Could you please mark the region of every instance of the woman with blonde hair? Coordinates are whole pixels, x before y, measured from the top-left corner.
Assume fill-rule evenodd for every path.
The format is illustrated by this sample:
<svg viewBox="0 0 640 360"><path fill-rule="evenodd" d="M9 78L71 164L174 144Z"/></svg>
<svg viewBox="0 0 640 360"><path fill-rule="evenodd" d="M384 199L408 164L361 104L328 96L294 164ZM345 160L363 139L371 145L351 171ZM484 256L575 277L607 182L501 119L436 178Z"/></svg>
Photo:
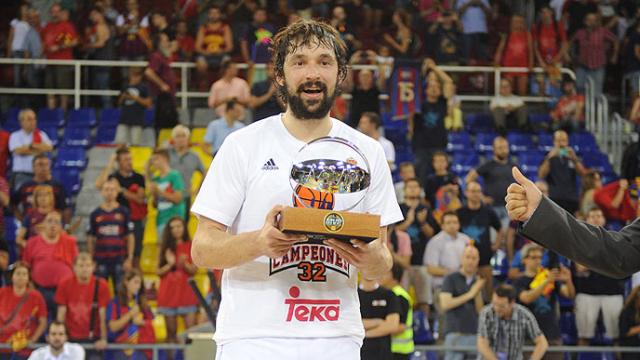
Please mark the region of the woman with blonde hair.
<svg viewBox="0 0 640 360"><path fill-rule="evenodd" d="M53 187L49 185L37 185L33 192L33 206L23 219L22 226L18 231L16 239L16 242L21 249L25 247L28 239L40 233L43 227L43 222L47 214L55 210L55 199Z"/></svg>

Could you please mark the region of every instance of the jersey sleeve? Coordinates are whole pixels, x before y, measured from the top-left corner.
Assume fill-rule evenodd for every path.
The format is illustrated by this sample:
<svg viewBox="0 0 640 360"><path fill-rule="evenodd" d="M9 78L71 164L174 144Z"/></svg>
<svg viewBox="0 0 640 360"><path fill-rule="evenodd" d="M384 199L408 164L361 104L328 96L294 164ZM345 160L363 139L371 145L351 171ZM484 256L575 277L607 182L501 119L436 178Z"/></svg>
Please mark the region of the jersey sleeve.
<svg viewBox="0 0 640 360"><path fill-rule="evenodd" d="M408 313L410 305L408 301L408 300L401 296L396 296L398 300L400 312L400 323L402 324L406 324L408 319Z"/></svg>
<svg viewBox="0 0 640 360"><path fill-rule="evenodd" d="M403 216L397 201L389 167L380 144L375 147L375 152L367 158L370 163L371 171L371 185L365 197L364 204L364 211L381 216L380 222L380 226L386 226L403 220Z"/></svg>
<svg viewBox="0 0 640 360"><path fill-rule="evenodd" d="M57 305L66 306L68 301L68 295L66 290L67 286L67 282L63 281L57 288L56 293L55 291L54 301Z"/></svg>
<svg viewBox="0 0 640 360"><path fill-rule="evenodd" d="M236 145L236 137L231 134L225 141L216 155L209 169L196 198L191 210L196 214L221 223L227 226L231 226L239 211L245 199L245 192L247 177L247 169L241 164L247 164L247 160L244 155L240 146Z"/></svg>
<svg viewBox="0 0 640 360"><path fill-rule="evenodd" d="M388 300L387 315L394 314L399 314L401 317L401 308L400 303L398 298L392 291L388 290Z"/></svg>

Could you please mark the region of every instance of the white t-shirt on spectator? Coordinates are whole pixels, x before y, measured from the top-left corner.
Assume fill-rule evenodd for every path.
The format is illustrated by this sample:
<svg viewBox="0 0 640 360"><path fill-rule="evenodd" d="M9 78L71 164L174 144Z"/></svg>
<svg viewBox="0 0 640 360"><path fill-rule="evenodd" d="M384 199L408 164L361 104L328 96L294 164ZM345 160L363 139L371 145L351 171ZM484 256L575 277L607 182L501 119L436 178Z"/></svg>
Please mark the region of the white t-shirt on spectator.
<svg viewBox="0 0 640 360"><path fill-rule="evenodd" d="M387 139L383 136L378 137L378 141L381 145L388 163L393 164L393 165L391 169L394 170L395 168L395 149L393 143Z"/></svg>
<svg viewBox="0 0 640 360"><path fill-rule="evenodd" d="M30 25L26 22L18 19L13 19L9 25L14 29L14 35L13 40L11 46L11 51L21 51L25 50L25 41L27 34L30 29Z"/></svg>
<svg viewBox="0 0 640 360"><path fill-rule="evenodd" d="M493 110L496 108L504 108L510 106L513 108L517 108L523 106L524 104L523 100L518 96L514 95L508 96L500 96L500 95L493 98L490 103L490 109Z"/></svg>
<svg viewBox="0 0 640 360"><path fill-rule="evenodd" d="M286 256L274 259L263 256L242 265L224 271L222 278L222 300L218 317L215 339L219 345L239 339L271 337L286 338L324 338L347 337L361 344L364 334L357 292L357 270L341 258L328 245L300 244L293 247ZM293 191L289 182L289 173L296 154L306 144L291 135L282 122L282 115L278 114L252 124L229 135L215 157L192 207L194 213L226 225L232 235L261 229L267 213L277 204L292 206ZM390 171L381 146L374 140L333 118L329 136L345 138L357 146L367 157L371 173L371 185L363 201L352 211L365 212L381 215L381 227L403 220L402 215L395 197ZM318 281L302 281L305 267L313 270L311 274ZM341 210L337 201L335 210Z"/></svg>
<svg viewBox="0 0 640 360"><path fill-rule="evenodd" d="M32 165L33 155L19 155L14 153L15 149L27 145L32 144L33 140L33 133L27 133L22 129L21 129L11 133L9 141L9 149L12 153L12 172L23 172L32 173L33 169ZM43 143L51 144L51 140L44 131L40 130L41 139Z"/></svg>
<svg viewBox="0 0 640 360"><path fill-rule="evenodd" d="M50 346L39 348L33 351L28 359L29 360L85 360L85 350L81 345L67 342L63 346L63 351L58 356L54 356L51 352Z"/></svg>
<svg viewBox="0 0 640 360"><path fill-rule="evenodd" d="M448 269L452 272L458 270L461 265L461 258L465 247L472 242L471 238L459 231L455 238L444 231L441 231L429 240L424 255L424 264L427 265L442 267ZM434 289L443 285L444 277L432 276L432 285Z"/></svg>
<svg viewBox="0 0 640 360"><path fill-rule="evenodd" d="M127 18L130 22L133 18L134 17L130 14L119 14L116 20L116 25L117 27L121 27L125 25L125 16L127 16ZM149 21L148 16L144 16L138 23L139 26L145 28L149 26Z"/></svg>

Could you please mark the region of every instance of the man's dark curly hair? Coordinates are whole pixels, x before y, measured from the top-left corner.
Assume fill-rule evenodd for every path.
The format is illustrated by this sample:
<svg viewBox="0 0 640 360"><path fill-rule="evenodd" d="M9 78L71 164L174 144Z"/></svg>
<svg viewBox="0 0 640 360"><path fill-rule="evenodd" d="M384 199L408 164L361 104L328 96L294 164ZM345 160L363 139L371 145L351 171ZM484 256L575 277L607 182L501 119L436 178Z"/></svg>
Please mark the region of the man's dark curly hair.
<svg viewBox="0 0 640 360"><path fill-rule="evenodd" d="M284 78L284 65L286 56L296 51L299 47L314 46L324 46L334 50L338 66L338 81L342 82L345 78L347 74L347 49L346 45L335 28L328 24L319 21L302 19L281 30L274 38L271 46L272 58L276 77Z"/></svg>

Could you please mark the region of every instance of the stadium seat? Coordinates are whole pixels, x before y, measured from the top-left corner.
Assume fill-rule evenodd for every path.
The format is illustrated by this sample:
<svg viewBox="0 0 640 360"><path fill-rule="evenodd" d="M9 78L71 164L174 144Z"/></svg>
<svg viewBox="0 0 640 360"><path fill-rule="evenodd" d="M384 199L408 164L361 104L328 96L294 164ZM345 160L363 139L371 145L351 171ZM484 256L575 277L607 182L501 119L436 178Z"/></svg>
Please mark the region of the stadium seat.
<svg viewBox="0 0 640 360"><path fill-rule="evenodd" d="M118 127L114 126L104 125L101 123L96 132L95 143L98 144L112 144L115 139L117 128Z"/></svg>
<svg viewBox="0 0 640 360"><path fill-rule="evenodd" d="M407 138L407 133L406 129L398 128L385 128L385 138L386 138L393 143L397 151L399 151L402 149L410 149L410 142Z"/></svg>
<svg viewBox="0 0 640 360"><path fill-rule="evenodd" d="M547 129L552 120L551 116L547 113L539 113L535 114L529 114L528 119L528 121L530 125L533 129Z"/></svg>
<svg viewBox="0 0 640 360"><path fill-rule="evenodd" d="M609 161L608 155L598 152L591 152L582 154L582 159L585 166L595 170L602 174L605 173L609 174L611 173L615 173Z"/></svg>
<svg viewBox="0 0 640 360"><path fill-rule="evenodd" d="M67 196L70 197L76 194L80 191L80 170L76 168L60 168L58 167L53 169L52 174L53 178L57 180L63 187ZM93 205L97 206L96 204Z"/></svg>
<svg viewBox="0 0 640 360"><path fill-rule="evenodd" d="M468 131L472 133L485 132L489 132L494 130L495 128L492 115L485 113L481 113L477 114L468 114L465 118L465 127Z"/></svg>
<svg viewBox="0 0 640 360"><path fill-rule="evenodd" d="M195 108L193 116L191 126L194 127L207 127L210 122L220 117L212 109L208 108Z"/></svg>
<svg viewBox="0 0 640 360"><path fill-rule="evenodd" d="M178 122L188 127L190 126L191 119L189 109L185 109L179 108L178 111Z"/></svg>
<svg viewBox="0 0 640 360"><path fill-rule="evenodd" d="M204 140L206 132L206 128L194 128L191 131L190 143L195 144L204 143Z"/></svg>
<svg viewBox="0 0 640 360"><path fill-rule="evenodd" d="M562 311L560 317L560 325L563 343L565 345L575 345L577 341L577 330L575 320L575 316L573 312L567 311Z"/></svg>
<svg viewBox="0 0 640 360"><path fill-rule="evenodd" d="M171 138L171 135L172 129L161 129L159 134L158 135L157 141L156 143L158 147L163 147L167 146L168 142Z"/></svg>
<svg viewBox="0 0 640 360"><path fill-rule="evenodd" d="M153 150L148 147L130 147L129 149L132 156L133 167L134 171L144 175L145 169L145 163L149 160Z"/></svg>
<svg viewBox="0 0 640 360"><path fill-rule="evenodd" d="M76 147L68 148L64 147L58 149L58 151L55 163L55 167L60 168L77 168L82 169L86 167L87 163L87 159L85 149L80 147Z"/></svg>
<svg viewBox="0 0 640 360"><path fill-rule="evenodd" d="M87 148L91 146L91 138L90 140L91 131L89 128L83 127L76 127L69 126L65 130L62 142L65 147L83 147Z"/></svg>
<svg viewBox="0 0 640 360"><path fill-rule="evenodd" d="M43 126L39 125L39 129L45 133L49 137L51 141L53 146L56 147L59 143L59 139L58 130L57 126Z"/></svg>
<svg viewBox="0 0 640 360"><path fill-rule="evenodd" d="M43 108L38 111L38 118L37 116L38 123L38 127L60 127L64 126L65 121L64 116L64 111L60 108L51 109L47 108Z"/></svg>
<svg viewBox="0 0 640 360"><path fill-rule="evenodd" d="M525 175L537 174L539 167L543 160L545 155L544 153L537 151L531 151L527 152L523 152L518 155L518 163L520 168Z"/></svg>
<svg viewBox="0 0 640 360"><path fill-rule="evenodd" d="M143 246L140 257L140 267L141 271L145 274L155 274L157 269L159 248L157 244L153 243L153 244L148 243Z"/></svg>
<svg viewBox="0 0 640 360"><path fill-rule="evenodd" d="M152 109L146 109L144 115L144 127L153 127L154 125L155 112L155 108L150 108Z"/></svg>
<svg viewBox="0 0 640 360"><path fill-rule="evenodd" d="M533 140L530 134L523 133L517 132L509 132L507 135L507 139L509 143L510 151L512 154L516 154L534 149L534 145Z"/></svg>
<svg viewBox="0 0 640 360"><path fill-rule="evenodd" d="M479 159L478 154L473 151L461 152L452 154L451 168L452 172L461 177L463 177L472 169L479 165Z"/></svg>
<svg viewBox="0 0 640 360"><path fill-rule="evenodd" d="M191 147L191 150L198 155L203 164L203 165L207 171L213 159L212 155L205 152L202 148L198 146L193 146L195 147Z"/></svg>
<svg viewBox="0 0 640 360"><path fill-rule="evenodd" d="M592 133L588 132L575 132L570 135L569 139L569 143L578 154L584 154L588 152L598 152L598 146L595 138Z"/></svg>
<svg viewBox="0 0 640 360"><path fill-rule="evenodd" d="M540 132L538 135L538 150L542 151L546 153L552 150L554 146L553 143L553 135L549 133L545 132Z"/></svg>
<svg viewBox="0 0 640 360"><path fill-rule="evenodd" d="M116 127L119 123L121 115L121 110L118 108L107 108L102 111L100 119L100 127Z"/></svg>
<svg viewBox="0 0 640 360"><path fill-rule="evenodd" d="M96 126L97 122L96 114L94 108L82 108L76 109L69 110L68 119L68 128L74 128L79 127L90 128Z"/></svg>
<svg viewBox="0 0 640 360"><path fill-rule="evenodd" d="M448 135L447 151L451 152L470 151L472 148L472 144L470 135L466 132L449 132Z"/></svg>
<svg viewBox="0 0 640 360"><path fill-rule="evenodd" d="M410 149L403 149L402 151L398 150L396 152L396 162L395 160L396 165L399 165L404 162L415 162L415 157L413 153Z"/></svg>
<svg viewBox="0 0 640 360"><path fill-rule="evenodd" d="M475 141L475 150L481 154L488 155L492 153L493 149L493 142L497 134L493 132L482 132L476 134Z"/></svg>
<svg viewBox="0 0 640 360"><path fill-rule="evenodd" d="M20 108L15 107L11 107L5 115L5 117L3 123L3 129L4 129L9 132L13 132L19 129L20 129L19 118L18 120L18 115L20 111Z"/></svg>

